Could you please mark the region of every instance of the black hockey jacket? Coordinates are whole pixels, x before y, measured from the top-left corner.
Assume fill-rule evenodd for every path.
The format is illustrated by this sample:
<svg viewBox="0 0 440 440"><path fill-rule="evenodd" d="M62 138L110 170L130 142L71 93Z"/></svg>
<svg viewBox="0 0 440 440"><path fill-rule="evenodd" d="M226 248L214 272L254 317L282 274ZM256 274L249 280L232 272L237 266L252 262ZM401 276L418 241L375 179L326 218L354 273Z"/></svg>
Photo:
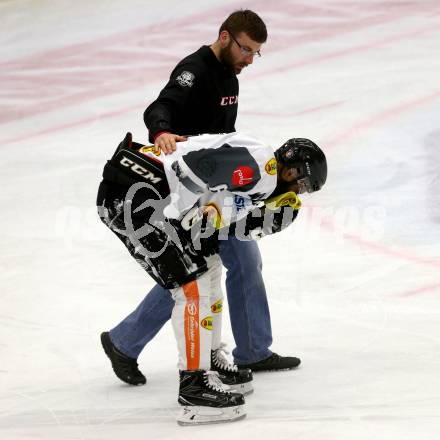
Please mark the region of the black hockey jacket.
<svg viewBox="0 0 440 440"><path fill-rule="evenodd" d="M161 132L166 131L181 135L195 135L205 133L229 133L235 131L235 123L237 115L237 110L239 87L237 78L234 72L219 62L209 46L202 46L199 50L180 61L171 74L169 81L157 98L144 112L144 120L149 132L149 141L154 143L154 138Z"/></svg>

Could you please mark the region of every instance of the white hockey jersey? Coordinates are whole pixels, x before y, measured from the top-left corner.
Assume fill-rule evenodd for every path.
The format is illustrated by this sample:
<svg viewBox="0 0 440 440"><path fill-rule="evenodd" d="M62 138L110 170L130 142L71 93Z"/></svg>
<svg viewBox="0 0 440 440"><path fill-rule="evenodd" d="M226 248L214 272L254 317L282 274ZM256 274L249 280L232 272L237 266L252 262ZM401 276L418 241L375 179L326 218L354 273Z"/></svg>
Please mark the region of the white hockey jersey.
<svg viewBox="0 0 440 440"><path fill-rule="evenodd" d="M191 137L186 141L177 143L177 150L169 155L150 147L141 148L141 152L163 163L171 194L171 200L164 210L165 217L182 220L182 225L187 228L200 219L204 213L214 217L217 228L226 226L246 216L248 212L261 204L275 189L277 182L277 164L272 148L251 137L238 133L215 135L203 135Z"/></svg>

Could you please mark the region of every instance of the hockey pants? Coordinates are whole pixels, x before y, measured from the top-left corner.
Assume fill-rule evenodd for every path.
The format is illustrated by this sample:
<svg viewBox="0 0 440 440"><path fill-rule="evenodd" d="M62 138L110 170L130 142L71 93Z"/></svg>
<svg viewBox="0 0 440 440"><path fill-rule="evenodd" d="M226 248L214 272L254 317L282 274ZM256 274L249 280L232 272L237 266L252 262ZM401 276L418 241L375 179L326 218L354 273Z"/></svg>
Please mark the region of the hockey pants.
<svg viewBox="0 0 440 440"><path fill-rule="evenodd" d="M209 370L211 366L211 350L219 347L221 340L222 303L223 295L221 285L221 273L222 267L220 258L216 255L208 258L209 270L195 280L180 287L171 290L175 305L172 312L172 323L177 343L179 360L178 365L180 370L194 370L198 369Z"/></svg>

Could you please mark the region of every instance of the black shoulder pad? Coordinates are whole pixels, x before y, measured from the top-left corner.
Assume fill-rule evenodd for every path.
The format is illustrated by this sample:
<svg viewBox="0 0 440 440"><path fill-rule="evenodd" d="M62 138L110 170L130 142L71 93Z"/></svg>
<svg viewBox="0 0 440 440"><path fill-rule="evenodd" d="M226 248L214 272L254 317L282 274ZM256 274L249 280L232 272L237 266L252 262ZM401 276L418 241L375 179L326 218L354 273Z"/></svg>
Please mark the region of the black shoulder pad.
<svg viewBox="0 0 440 440"><path fill-rule="evenodd" d="M254 158L245 147L232 147L227 144L225 144L220 147L215 149L203 149L187 153L182 158L195 175L207 184L211 191L217 187L231 191L236 192L248 191L255 186L261 177L258 165Z"/></svg>

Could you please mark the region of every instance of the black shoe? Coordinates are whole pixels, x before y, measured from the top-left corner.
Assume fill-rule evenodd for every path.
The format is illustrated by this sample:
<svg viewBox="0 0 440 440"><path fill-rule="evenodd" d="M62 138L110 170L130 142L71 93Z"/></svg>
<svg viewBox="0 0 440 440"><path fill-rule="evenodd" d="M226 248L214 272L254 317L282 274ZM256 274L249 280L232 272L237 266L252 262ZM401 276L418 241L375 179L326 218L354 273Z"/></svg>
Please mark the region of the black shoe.
<svg viewBox="0 0 440 440"><path fill-rule="evenodd" d="M103 332L101 335L101 342L105 352L111 362L113 370L117 377L122 380L122 381L131 385L142 385L146 383L146 379L145 377L138 368L138 364L136 360L127 356L121 352L113 345L108 332Z"/></svg>
<svg viewBox="0 0 440 440"><path fill-rule="evenodd" d="M253 388L252 384L253 376L251 370L247 368L242 369L230 362L229 362L224 353L229 353L224 349L225 345L222 343L218 349L211 351L211 370L218 372L221 383L228 385L233 392L238 392L246 395L253 392Z"/></svg>
<svg viewBox="0 0 440 440"><path fill-rule="evenodd" d="M272 355L265 359L258 362L253 363L249 364L238 365L239 368L250 368L253 372L260 371L269 371L286 370L295 368L299 366L301 362L300 358L292 357L284 357L279 355L273 352Z"/></svg>

